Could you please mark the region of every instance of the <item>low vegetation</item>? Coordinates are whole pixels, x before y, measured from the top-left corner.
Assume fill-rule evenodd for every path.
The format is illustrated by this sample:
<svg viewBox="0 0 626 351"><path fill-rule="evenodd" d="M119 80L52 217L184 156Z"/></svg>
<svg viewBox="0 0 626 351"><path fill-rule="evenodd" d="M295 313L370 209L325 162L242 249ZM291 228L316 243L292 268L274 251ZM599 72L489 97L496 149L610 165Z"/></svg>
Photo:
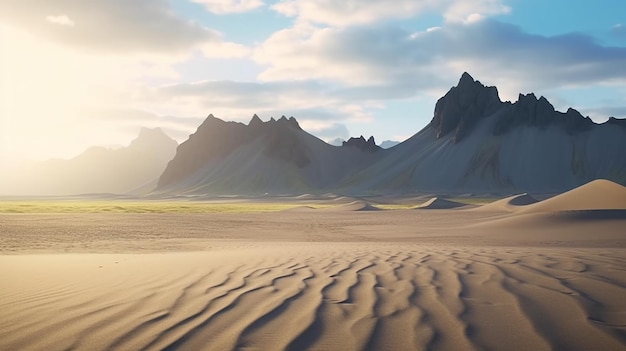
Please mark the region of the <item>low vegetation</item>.
<svg viewBox="0 0 626 351"><path fill-rule="evenodd" d="M341 205L337 203L312 203L269 201L263 202L259 201L229 202L177 201L162 201L156 200L152 201L98 200L0 200L0 213L235 213L258 212L275 212L303 206L315 208L327 208ZM376 207L387 210L400 210L414 208L422 203L411 203L386 204L372 203ZM456 198L450 199L461 203L477 205L488 203L494 200L485 198Z"/></svg>
<svg viewBox="0 0 626 351"><path fill-rule="evenodd" d="M18 201L0 201L0 213L207 213L250 212L272 212L284 210L298 206L298 204L280 203L220 203L169 201L51 201L39 201L22 200ZM307 205L313 207L321 207L318 205Z"/></svg>

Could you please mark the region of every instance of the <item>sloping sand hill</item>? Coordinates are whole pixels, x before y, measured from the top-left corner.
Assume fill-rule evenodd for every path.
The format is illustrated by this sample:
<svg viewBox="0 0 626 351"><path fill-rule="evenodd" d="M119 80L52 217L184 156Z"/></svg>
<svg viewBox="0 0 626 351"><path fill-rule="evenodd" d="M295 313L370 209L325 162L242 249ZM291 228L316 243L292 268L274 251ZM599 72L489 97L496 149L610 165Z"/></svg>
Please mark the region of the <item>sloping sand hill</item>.
<svg viewBox="0 0 626 351"><path fill-rule="evenodd" d="M473 211L498 212L514 212L522 209L529 205L536 203L537 201L535 198L528 194L527 193L515 195L483 205L472 209Z"/></svg>
<svg viewBox="0 0 626 351"><path fill-rule="evenodd" d="M332 207L326 208L323 210L328 211L338 212L355 211L377 211L381 210L381 209L366 202L362 201L354 201L349 203Z"/></svg>
<svg viewBox="0 0 626 351"><path fill-rule="evenodd" d="M263 213L118 213L0 214L0 310L0 350L486 350L622 350L626 348L626 231L626 218L570 217L581 211L622 211L622 189L602 180L553 198L512 212L450 210L426 211L404 210L358 211L369 206L366 202L354 202L328 210L286 211ZM500 203L515 207L515 197Z"/></svg>
<svg viewBox="0 0 626 351"><path fill-rule="evenodd" d="M626 187L607 180L599 179L588 183L582 186L549 199L540 202L524 209L524 213L539 212L551 212L581 210L609 210L622 209L626 210Z"/></svg>
<svg viewBox="0 0 626 351"><path fill-rule="evenodd" d="M419 209L449 209L463 207L467 207L468 205L461 203L437 197L434 197L414 208Z"/></svg>

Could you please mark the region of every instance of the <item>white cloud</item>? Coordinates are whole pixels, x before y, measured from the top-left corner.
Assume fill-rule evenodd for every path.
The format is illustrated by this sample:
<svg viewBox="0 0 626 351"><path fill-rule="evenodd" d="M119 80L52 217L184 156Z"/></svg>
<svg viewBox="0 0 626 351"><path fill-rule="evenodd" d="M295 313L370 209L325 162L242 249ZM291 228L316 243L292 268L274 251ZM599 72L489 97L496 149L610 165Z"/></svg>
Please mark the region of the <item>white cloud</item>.
<svg viewBox="0 0 626 351"><path fill-rule="evenodd" d="M496 14L508 13L510 8L503 5L501 0L423 0L419 1L411 0L398 0L391 2L384 0L347 0L341 1L319 0L282 0L271 7L275 11L288 17L296 17L301 21L323 24L340 27L358 24L367 24L379 22L391 19L403 19L418 16L423 14L440 12L448 22L464 22Z"/></svg>
<svg viewBox="0 0 626 351"><path fill-rule="evenodd" d="M301 20L317 23L323 23L338 26L342 26L354 24L363 24L376 22L382 19L391 18L408 18L428 9L434 8L439 1L433 0L418 1L410 0L400 0L394 1L392 5L388 1L374 0L349 0L339 1L317 0L282 0L271 7L276 11L286 16L297 17Z"/></svg>
<svg viewBox="0 0 626 351"><path fill-rule="evenodd" d="M51 23L59 25L73 27L75 26L75 22L66 15L58 15L56 16L46 16L46 20Z"/></svg>
<svg viewBox="0 0 626 351"><path fill-rule="evenodd" d="M224 41L220 33L182 17L171 8L168 0L112 0L102 1L60 0L52 2L45 0L16 1L0 0L0 51L2 55L0 62L0 159L17 154L24 156L42 155L69 157L81 151L80 145L123 143L114 123L94 122L86 112L103 108L132 108L136 97L147 85L176 81L179 77L178 67L191 59L198 57L223 58L246 57L251 51L244 46Z"/></svg>
<svg viewBox="0 0 626 351"><path fill-rule="evenodd" d="M139 124L154 126L161 124L183 136L210 112L223 119L247 122L254 112L265 118L295 115L304 128L328 137L348 137L346 125L354 128L377 124L378 114L388 101L427 95L429 100L441 97L465 70L487 84L497 85L503 99L515 99L518 92L543 91L569 85L626 84L626 48L604 46L583 35L548 37L525 33L515 26L490 20L489 16L510 12L503 0L400 0L392 2L380 0L281 0L272 7L278 13L295 18L293 27L276 31L254 48L225 41L221 33L183 17L168 0L112 0L87 2L83 0L38 0L20 1L0 0L1 57L0 64L0 159L8 144L14 151L39 152L53 149L81 151L77 145L128 143L114 132L120 125L129 130ZM213 81L183 82L180 76L204 79L213 70L223 70L221 77L233 78L228 69L243 71L245 59L252 57L255 70L244 77L252 76L262 69L257 82ZM192 0L219 14L249 11L265 5L262 0ZM441 15L441 23L424 31L412 32L393 26L393 20L435 14ZM93 118L104 107L121 119ZM624 35L623 25L612 28L614 35ZM429 118L430 106L419 111L421 118ZM162 116L191 116L188 120ZM125 112L137 110L150 112L146 114ZM407 118L417 113L412 110L406 113ZM229 60L208 60L204 58L225 58ZM610 106L624 106L620 100Z"/></svg>
<svg viewBox="0 0 626 351"><path fill-rule="evenodd" d="M444 10L444 17L447 22L458 23L471 23L479 21L489 16L510 13L511 8L503 4L502 5L502 0L464 0L460 1L454 1Z"/></svg>
<svg viewBox="0 0 626 351"><path fill-rule="evenodd" d="M9 4L9 0L0 0L3 10L0 14L0 23L29 33L41 39L59 43L83 51L90 51L112 55L179 55L187 55L194 49L214 44L217 48L223 44L222 36L219 32L187 19L176 13L168 0L112 0L102 1L60 0L52 2L47 0L15 1ZM80 26L80 30L67 30L67 26ZM59 15L53 15L60 10L64 11ZM225 57L231 57L230 53Z"/></svg>
<svg viewBox="0 0 626 351"><path fill-rule="evenodd" d="M611 35L615 38L620 39L624 42L626 42L626 27L622 24L615 24L611 29Z"/></svg>
<svg viewBox="0 0 626 351"><path fill-rule="evenodd" d="M158 63L147 64L126 59L101 56L70 50L66 47L47 41L42 41L29 34L0 25L2 36L0 43L0 50L3 54L0 63L0 97L0 123L3 134L0 149L0 156L20 154L24 156L53 153L53 155L72 156L82 150L76 145L116 142L108 139L111 126L95 125L90 124L86 115L82 113L85 108L91 106L129 103L137 79L144 77L147 71L153 76L166 76L171 74L169 66Z"/></svg>
<svg viewBox="0 0 626 351"><path fill-rule="evenodd" d="M250 11L264 6L264 2L261 0L192 0L190 1L204 5L207 10L214 13L218 14L239 13Z"/></svg>
<svg viewBox="0 0 626 351"><path fill-rule="evenodd" d="M529 34L512 25L490 20L466 23L449 23L436 30L413 33L385 25L356 26L345 28L320 28L310 25L302 24L274 33L268 40L258 47L253 57L267 69L258 77L265 81L277 81L289 79L314 80L327 80L365 92L367 87L394 87L389 92L399 94L413 94L435 88L442 92L465 71L503 87L506 94L558 87L566 85L626 82L626 48L602 46L587 36L576 34L552 37Z"/></svg>
<svg viewBox="0 0 626 351"><path fill-rule="evenodd" d="M253 57L258 63L268 67L258 78L264 81L299 80L320 79L329 80L352 86L368 85L388 82L399 67L405 75L407 69L421 69L411 64L411 59L403 49L409 47L405 44L410 38L401 30L395 28L369 26L342 28L318 28L305 24L299 24L292 28L276 32L255 50ZM381 71L381 63L387 60L391 63ZM402 62L401 66L393 68L398 62Z"/></svg>
<svg viewBox="0 0 626 351"><path fill-rule="evenodd" d="M351 122L370 123L374 117L373 112L383 106L357 97L346 96L331 86L312 81L255 83L251 82L217 81L202 81L198 82L175 84L149 89L141 97L141 103L134 106L141 110L150 110L160 115L196 115L200 112L204 117L210 113L222 119L248 122L254 113L266 120L272 117L295 116L305 130L330 138L339 137L346 138L347 131L344 125Z"/></svg>

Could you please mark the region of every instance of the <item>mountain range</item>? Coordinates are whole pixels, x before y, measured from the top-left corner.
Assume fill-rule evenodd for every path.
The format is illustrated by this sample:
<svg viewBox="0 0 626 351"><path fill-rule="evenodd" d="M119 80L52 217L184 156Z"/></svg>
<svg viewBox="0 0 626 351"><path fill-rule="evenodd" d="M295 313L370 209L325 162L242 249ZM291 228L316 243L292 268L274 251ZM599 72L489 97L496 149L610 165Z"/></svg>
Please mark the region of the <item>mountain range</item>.
<svg viewBox="0 0 626 351"><path fill-rule="evenodd" d="M357 137L331 145L303 130L295 118L282 117L264 122L255 114L248 124L224 121L210 114L190 137L179 145L159 129L142 129L138 137L126 147L115 149L94 146L73 159L29 162L14 170L3 170L0 195L69 195L93 193L176 195L289 195L334 193L347 195L424 194L476 194L555 193L565 191L602 177L626 186L626 120L613 118L599 125L570 107L566 112L556 111L547 98L521 93L515 103L501 101L496 87L485 86L465 72L457 84L436 102L432 120L420 131L402 143L386 142L377 145L373 137Z"/></svg>
<svg viewBox="0 0 626 351"><path fill-rule="evenodd" d="M293 117L263 122L255 115L248 124L227 122L210 115L187 140L178 146L176 154L160 177L155 193L224 195L240 195L325 193L329 192L356 195L419 193L461 194L466 193L513 193L518 192L553 193L568 190L594 179L605 178L626 185L626 120L611 118L606 123L598 124L571 108L564 112L556 111L546 98L520 94L515 103L501 101L496 87L487 87L464 72L457 86L453 87L436 103L432 120L427 126L404 142L386 149L377 146L373 138L352 138L338 146L331 145L304 131Z"/></svg>
<svg viewBox="0 0 626 351"><path fill-rule="evenodd" d="M292 117L288 119L284 116L277 120L273 119L264 123L255 115L248 125L234 122L227 122L210 115L190 137L177 148L176 156L172 159L159 179L157 191L173 193L220 194L287 194L314 192L336 188L340 180L380 159L382 149L376 146L373 139L353 138L343 143L341 147L332 146L301 129L297 121Z"/></svg>

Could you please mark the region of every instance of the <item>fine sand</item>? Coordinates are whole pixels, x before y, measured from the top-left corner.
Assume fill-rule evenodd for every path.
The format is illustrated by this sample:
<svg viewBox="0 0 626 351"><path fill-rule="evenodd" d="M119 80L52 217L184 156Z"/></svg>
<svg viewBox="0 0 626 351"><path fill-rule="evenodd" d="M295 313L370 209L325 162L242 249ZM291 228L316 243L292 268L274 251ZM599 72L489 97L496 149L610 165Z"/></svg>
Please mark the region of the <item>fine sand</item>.
<svg viewBox="0 0 626 351"><path fill-rule="evenodd" d="M381 210L364 200L320 209L294 204L294 210L265 213L172 213L150 214L114 213L0 214L0 350L232 350L626 350L626 189L610 182L598 181L539 203L527 195L513 197L479 208Z"/></svg>

